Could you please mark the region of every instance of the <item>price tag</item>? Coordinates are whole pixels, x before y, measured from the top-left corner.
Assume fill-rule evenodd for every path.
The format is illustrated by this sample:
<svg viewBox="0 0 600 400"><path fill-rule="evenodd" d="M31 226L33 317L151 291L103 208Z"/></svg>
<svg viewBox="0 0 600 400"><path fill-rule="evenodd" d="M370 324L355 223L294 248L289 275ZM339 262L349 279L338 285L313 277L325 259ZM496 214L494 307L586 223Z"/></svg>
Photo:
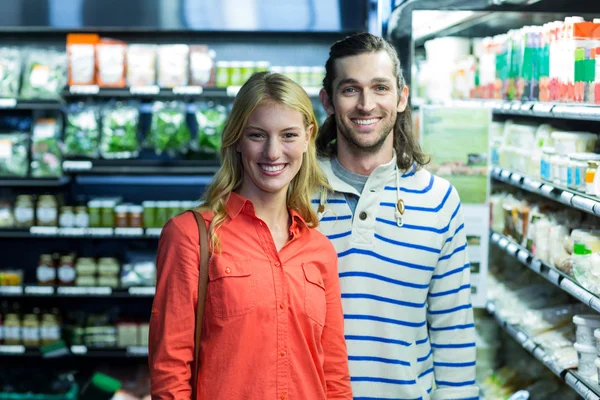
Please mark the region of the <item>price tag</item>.
<svg viewBox="0 0 600 400"><path fill-rule="evenodd" d="M596 213L596 207L600 213L600 205L597 201L580 196L574 195L571 201L572 206L578 209L588 212ZM597 215L600 215L598 212Z"/></svg>
<svg viewBox="0 0 600 400"><path fill-rule="evenodd" d="M71 346L70 349L71 353L77 355L86 355L88 350L86 346L80 345L74 345L76 346Z"/></svg>
<svg viewBox="0 0 600 400"><path fill-rule="evenodd" d="M22 295L23 291L23 287L21 286L0 286L0 294L7 295Z"/></svg>
<svg viewBox="0 0 600 400"><path fill-rule="evenodd" d="M549 103L535 103L533 107L533 111L539 113L549 113L551 112L554 105Z"/></svg>
<svg viewBox="0 0 600 400"><path fill-rule="evenodd" d="M174 87L172 90L174 95L201 95L204 89L200 86L181 86L179 87Z"/></svg>
<svg viewBox="0 0 600 400"><path fill-rule="evenodd" d="M574 282L569 279L563 279L560 283L560 287L565 291L585 304L591 306L592 300L595 296L590 293L584 289Z"/></svg>
<svg viewBox="0 0 600 400"><path fill-rule="evenodd" d="M17 100L13 98L3 98L1 99L0 100L0 108L4 108L4 109L8 108L12 108L16 107L17 103Z"/></svg>
<svg viewBox="0 0 600 400"><path fill-rule="evenodd" d="M514 257L516 256L518 251L518 247L513 243L509 243L506 248L506 252L510 255Z"/></svg>
<svg viewBox="0 0 600 400"><path fill-rule="evenodd" d="M521 109L521 105L523 105L519 102L514 102L512 103L511 104L511 110L518 111L522 110Z"/></svg>
<svg viewBox="0 0 600 400"><path fill-rule="evenodd" d="M532 354L536 347L537 346L536 343L529 339L526 342L522 343L522 347L526 350Z"/></svg>
<svg viewBox="0 0 600 400"><path fill-rule="evenodd" d="M86 235L86 229L84 228L59 228L57 233L61 236L78 237L82 237Z"/></svg>
<svg viewBox="0 0 600 400"><path fill-rule="evenodd" d="M112 288L108 287L57 287L57 295L78 296L93 295L106 296L110 296L112 293Z"/></svg>
<svg viewBox="0 0 600 400"><path fill-rule="evenodd" d="M542 184L541 182L525 177L523 181L523 186L527 188L528 190L533 191L537 191L540 187Z"/></svg>
<svg viewBox="0 0 600 400"><path fill-rule="evenodd" d="M113 228L88 228L87 231L88 235L93 236L113 236L114 230L113 232Z"/></svg>
<svg viewBox="0 0 600 400"><path fill-rule="evenodd" d="M84 95L94 95L99 93L100 89L98 85L74 85L69 87L69 91L71 94Z"/></svg>
<svg viewBox="0 0 600 400"><path fill-rule="evenodd" d="M538 347L534 350L533 354L535 358L542 362L544 362L544 359L546 355L545 351L540 347Z"/></svg>
<svg viewBox="0 0 600 400"><path fill-rule="evenodd" d="M559 201L564 204L570 206L571 204L571 200L573 199L574 195L571 193L566 191L562 191L559 198Z"/></svg>
<svg viewBox="0 0 600 400"><path fill-rule="evenodd" d="M160 93L160 87L156 85L149 85L147 86L134 86L130 87L130 93L133 95L156 95Z"/></svg>
<svg viewBox="0 0 600 400"><path fill-rule="evenodd" d="M541 186L540 191L543 195L548 197L550 196L552 191L555 189L554 186L550 185L545 183Z"/></svg>
<svg viewBox="0 0 600 400"><path fill-rule="evenodd" d="M521 331L518 331L516 335L516 338L519 343L523 345L528 339L527 335Z"/></svg>
<svg viewBox="0 0 600 400"><path fill-rule="evenodd" d="M237 95L238 93L241 88L241 86L228 86L226 90L227 96L232 97L238 96Z"/></svg>
<svg viewBox="0 0 600 400"><path fill-rule="evenodd" d="M24 354L25 352L25 346L21 345L0 345L0 353L5 354Z"/></svg>
<svg viewBox="0 0 600 400"><path fill-rule="evenodd" d="M538 259L533 259L531 263L529 265L530 269L539 274L541 274L541 271L542 261Z"/></svg>
<svg viewBox="0 0 600 400"><path fill-rule="evenodd" d="M30 295L40 295L49 296L54 294L54 287L48 286L25 286L24 289L25 294Z"/></svg>
<svg viewBox="0 0 600 400"><path fill-rule="evenodd" d="M525 103L521 104L520 110L523 111L530 111L532 107L532 103L526 102L528 103Z"/></svg>
<svg viewBox="0 0 600 400"><path fill-rule="evenodd" d="M127 347L126 351L128 355L137 356L147 356L148 354L148 348L144 346L130 346L128 347Z"/></svg>
<svg viewBox="0 0 600 400"><path fill-rule="evenodd" d="M67 172L70 171L88 171L92 169L93 165L92 161L64 161L63 164L63 171Z"/></svg>
<svg viewBox="0 0 600 400"><path fill-rule="evenodd" d="M550 267L547 275L547 279L551 282L557 286L559 286L560 275L555 269L551 268Z"/></svg>
<svg viewBox="0 0 600 400"><path fill-rule="evenodd" d="M114 231L115 236L126 236L130 237L135 236L143 236L143 228L115 228Z"/></svg>
<svg viewBox="0 0 600 400"><path fill-rule="evenodd" d="M128 293L133 296L151 296L155 295L155 287L131 287L128 289Z"/></svg>
<svg viewBox="0 0 600 400"><path fill-rule="evenodd" d="M159 237L161 233L162 229L163 228L147 228L146 231L146 236L157 237Z"/></svg>
<svg viewBox="0 0 600 400"><path fill-rule="evenodd" d="M578 113L575 107L571 106L556 105L552 110L552 113L558 115L578 115Z"/></svg>
<svg viewBox="0 0 600 400"><path fill-rule="evenodd" d="M508 180L510 177L511 172L507 170L502 170L501 174L500 175L501 179L506 180Z"/></svg>
<svg viewBox="0 0 600 400"><path fill-rule="evenodd" d="M530 253L523 250L520 250L517 255L518 260L523 264L528 266L529 265L528 260Z"/></svg>
<svg viewBox="0 0 600 400"><path fill-rule="evenodd" d="M30 228L30 235L51 236L56 236L58 233L58 228L56 227L34 226Z"/></svg>
<svg viewBox="0 0 600 400"><path fill-rule="evenodd" d="M499 248L504 250L507 246L509 242L506 238L502 237L498 242L498 246Z"/></svg>
<svg viewBox="0 0 600 400"><path fill-rule="evenodd" d="M515 184L519 185L522 178L522 176L520 174L516 173L512 173L510 180Z"/></svg>

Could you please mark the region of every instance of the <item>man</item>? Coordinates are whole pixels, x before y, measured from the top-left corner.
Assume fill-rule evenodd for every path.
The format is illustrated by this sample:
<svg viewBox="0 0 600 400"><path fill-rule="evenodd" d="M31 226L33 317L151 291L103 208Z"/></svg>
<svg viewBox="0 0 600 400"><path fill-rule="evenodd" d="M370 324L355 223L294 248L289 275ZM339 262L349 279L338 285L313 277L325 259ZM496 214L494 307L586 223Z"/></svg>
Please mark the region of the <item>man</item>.
<svg viewBox="0 0 600 400"><path fill-rule="evenodd" d="M356 399L477 399L479 391L475 383L475 336L470 295L470 271L467 255L463 216L457 192L448 182L427 172L423 167L428 161L413 135L411 115L408 106L408 91L403 78L397 53L388 42L370 34L362 33L348 37L332 45L326 67L326 75L320 97L329 116L320 131L316 141L321 163L334 192L322 192L312 200L321 217L320 230L330 238L338 253L347 346L353 393Z"/></svg>

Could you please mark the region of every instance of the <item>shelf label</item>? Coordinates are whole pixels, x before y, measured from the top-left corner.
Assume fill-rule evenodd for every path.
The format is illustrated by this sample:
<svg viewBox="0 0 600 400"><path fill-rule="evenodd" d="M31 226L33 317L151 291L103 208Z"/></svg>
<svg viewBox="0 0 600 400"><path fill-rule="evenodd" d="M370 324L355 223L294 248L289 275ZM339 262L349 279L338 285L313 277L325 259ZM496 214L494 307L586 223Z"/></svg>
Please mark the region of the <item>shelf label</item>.
<svg viewBox="0 0 600 400"><path fill-rule="evenodd" d="M204 89L200 86L181 86L179 87L174 87L172 90L174 95L201 95Z"/></svg>
<svg viewBox="0 0 600 400"><path fill-rule="evenodd" d="M522 110L521 109L522 104L519 102L512 102L511 105L510 109L516 111Z"/></svg>
<svg viewBox="0 0 600 400"><path fill-rule="evenodd" d="M544 359L546 355L545 351L540 347L538 347L532 352L533 356L541 362L544 362Z"/></svg>
<svg viewBox="0 0 600 400"><path fill-rule="evenodd" d="M162 230L162 228L147 228L146 231L146 236L159 237L160 237Z"/></svg>
<svg viewBox="0 0 600 400"><path fill-rule="evenodd" d="M23 291L23 287L21 286L0 286L0 294L7 295L22 295Z"/></svg>
<svg viewBox="0 0 600 400"><path fill-rule="evenodd" d="M61 236L82 237L86 235L86 229L84 228L59 228L57 233Z"/></svg>
<svg viewBox="0 0 600 400"><path fill-rule="evenodd" d="M522 111L530 111L532 107L533 104L529 102L521 104L520 109Z"/></svg>
<svg viewBox="0 0 600 400"><path fill-rule="evenodd" d="M87 354L87 352L88 350L86 346L80 345L75 345L70 347L70 350L72 354L81 355Z"/></svg>
<svg viewBox="0 0 600 400"><path fill-rule="evenodd" d="M92 161L63 161L63 170L67 172L70 171L88 171L92 169L93 165Z"/></svg>
<svg viewBox="0 0 600 400"><path fill-rule="evenodd" d="M507 170L502 170L502 172L500 174L500 178L506 180L508 180L510 178L511 172Z"/></svg>
<svg viewBox="0 0 600 400"><path fill-rule="evenodd" d="M566 205L571 206L571 200L572 200L574 196L573 193L571 193L566 191L562 191L558 200L560 202Z"/></svg>
<svg viewBox="0 0 600 400"><path fill-rule="evenodd" d="M237 95L238 93L241 88L241 86L228 86L226 90L227 96L232 97L238 96Z"/></svg>
<svg viewBox="0 0 600 400"><path fill-rule="evenodd" d="M534 112L545 113L549 113L551 112L554 105L549 103L537 103L533 105L533 110Z"/></svg>
<svg viewBox="0 0 600 400"><path fill-rule="evenodd" d="M578 209L588 212L594 213L600 216L600 205L597 201L580 196L574 195L571 201L572 206ZM594 206L599 209L597 213Z"/></svg>
<svg viewBox="0 0 600 400"><path fill-rule="evenodd" d="M560 274L553 268L549 268L548 274L547 275L547 279L557 286L559 286Z"/></svg>
<svg viewBox="0 0 600 400"><path fill-rule="evenodd" d="M494 243L498 243L498 241L499 241L501 237L498 233L494 232L495 233L492 233L491 237L491 241Z"/></svg>
<svg viewBox="0 0 600 400"><path fill-rule="evenodd" d="M520 174L516 173L512 173L510 180L514 182L514 184L520 185L520 180L521 182L522 176Z"/></svg>
<svg viewBox="0 0 600 400"><path fill-rule="evenodd" d="M25 294L32 295L53 295L54 293L54 287L50 286L25 286L24 289Z"/></svg>
<svg viewBox="0 0 600 400"><path fill-rule="evenodd" d="M151 296L155 295L155 287L131 287L128 289L128 293L133 296Z"/></svg>
<svg viewBox="0 0 600 400"><path fill-rule="evenodd" d="M160 93L160 87L156 85L149 85L147 86L134 86L130 87L130 93L133 95L155 95Z"/></svg>
<svg viewBox="0 0 600 400"><path fill-rule="evenodd" d="M557 105L552 109L552 114L563 115L567 114L570 115L577 115L578 113L577 108L573 106L569 106Z"/></svg>
<svg viewBox="0 0 600 400"><path fill-rule="evenodd" d="M30 233L31 235L52 236L56 236L58 233L58 228L56 227L34 226L30 228Z"/></svg>
<svg viewBox="0 0 600 400"><path fill-rule="evenodd" d="M90 95L94 95L99 93L100 89L98 85L74 85L69 87L69 92L72 94Z"/></svg>
<svg viewBox="0 0 600 400"><path fill-rule="evenodd" d="M0 353L5 354L24 354L26 349L25 350L25 346L21 345L0 345Z"/></svg>
<svg viewBox="0 0 600 400"><path fill-rule="evenodd" d="M130 236L128 237L135 236L143 236L143 228L115 228L113 233L117 236Z"/></svg>
<svg viewBox="0 0 600 400"><path fill-rule="evenodd" d="M528 260L530 253L524 250L519 250L519 251L517 254L517 259L523 264L528 266L529 265Z"/></svg>
<svg viewBox="0 0 600 400"><path fill-rule="evenodd" d="M88 227L87 232L90 236L113 236L114 230L113 232L113 228L89 228Z"/></svg>
<svg viewBox="0 0 600 400"><path fill-rule="evenodd" d="M551 192L555 189L554 186L545 183L541 186L540 191L541 193L546 196L550 196Z"/></svg>
<svg viewBox="0 0 600 400"><path fill-rule="evenodd" d="M542 184L542 183L536 180L529 178L525 177L522 184L523 186L532 191L537 191L540 187Z"/></svg>
<svg viewBox="0 0 600 400"><path fill-rule="evenodd" d="M509 242L506 238L502 237L498 242L498 247L503 250L506 248Z"/></svg>
<svg viewBox="0 0 600 400"><path fill-rule="evenodd" d="M526 339L528 340L523 343L522 342L522 347L526 350L532 354L536 347L537 346L535 342L534 342L530 339Z"/></svg>
<svg viewBox="0 0 600 400"><path fill-rule="evenodd" d="M128 346L126 350L127 355L138 356L148 356L148 347L144 346Z"/></svg>
<svg viewBox="0 0 600 400"><path fill-rule="evenodd" d="M522 331L518 331L516 334L516 338L518 342L522 345L528 340L528 336L523 332Z"/></svg>
<svg viewBox="0 0 600 400"><path fill-rule="evenodd" d="M511 104L507 102L505 103L503 103L501 109L504 110L510 110L511 108Z"/></svg>
<svg viewBox="0 0 600 400"><path fill-rule="evenodd" d="M538 259L533 259L531 263L529 265L530 269L539 274L541 274L541 271L542 261Z"/></svg>
<svg viewBox="0 0 600 400"><path fill-rule="evenodd" d="M108 287L57 287L57 295L93 295L110 296L112 293L112 288Z"/></svg>
<svg viewBox="0 0 600 400"><path fill-rule="evenodd" d="M16 107L17 103L17 100L14 98L0 98L0 108L12 108Z"/></svg>
<svg viewBox="0 0 600 400"><path fill-rule="evenodd" d="M510 255L514 257L516 257L517 253L519 249L518 250L518 246L511 242L509 242L506 248L506 252Z"/></svg>

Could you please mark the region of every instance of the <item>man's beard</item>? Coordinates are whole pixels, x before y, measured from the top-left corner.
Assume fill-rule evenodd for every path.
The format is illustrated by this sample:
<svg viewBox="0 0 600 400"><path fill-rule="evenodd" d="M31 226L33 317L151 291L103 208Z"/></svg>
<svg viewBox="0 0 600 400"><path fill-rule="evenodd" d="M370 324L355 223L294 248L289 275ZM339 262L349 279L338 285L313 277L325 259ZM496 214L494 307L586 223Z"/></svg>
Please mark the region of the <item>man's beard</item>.
<svg viewBox="0 0 600 400"><path fill-rule="evenodd" d="M381 130L382 134L380 135L375 143L366 145L357 140L355 136L347 126L343 124L340 117L336 113L335 118L337 130L341 133L343 140L355 151L359 153L373 154L378 152L382 147L388 137L393 131L395 120L394 123L384 125Z"/></svg>

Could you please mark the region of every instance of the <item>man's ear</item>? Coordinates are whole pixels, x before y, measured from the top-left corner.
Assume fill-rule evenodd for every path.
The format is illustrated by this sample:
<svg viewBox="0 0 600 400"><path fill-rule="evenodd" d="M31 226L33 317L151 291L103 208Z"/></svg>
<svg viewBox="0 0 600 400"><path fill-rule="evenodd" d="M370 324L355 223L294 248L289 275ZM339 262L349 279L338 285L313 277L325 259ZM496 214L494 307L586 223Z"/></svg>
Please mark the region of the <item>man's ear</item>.
<svg viewBox="0 0 600 400"><path fill-rule="evenodd" d="M333 114L334 114L334 109L333 104L327 93L325 89L324 88L320 90L319 96L323 106L329 116Z"/></svg>
<svg viewBox="0 0 600 400"><path fill-rule="evenodd" d="M406 108L408 104L409 90L407 86L404 86L401 91L400 94L398 102L397 111L398 113L403 112Z"/></svg>

